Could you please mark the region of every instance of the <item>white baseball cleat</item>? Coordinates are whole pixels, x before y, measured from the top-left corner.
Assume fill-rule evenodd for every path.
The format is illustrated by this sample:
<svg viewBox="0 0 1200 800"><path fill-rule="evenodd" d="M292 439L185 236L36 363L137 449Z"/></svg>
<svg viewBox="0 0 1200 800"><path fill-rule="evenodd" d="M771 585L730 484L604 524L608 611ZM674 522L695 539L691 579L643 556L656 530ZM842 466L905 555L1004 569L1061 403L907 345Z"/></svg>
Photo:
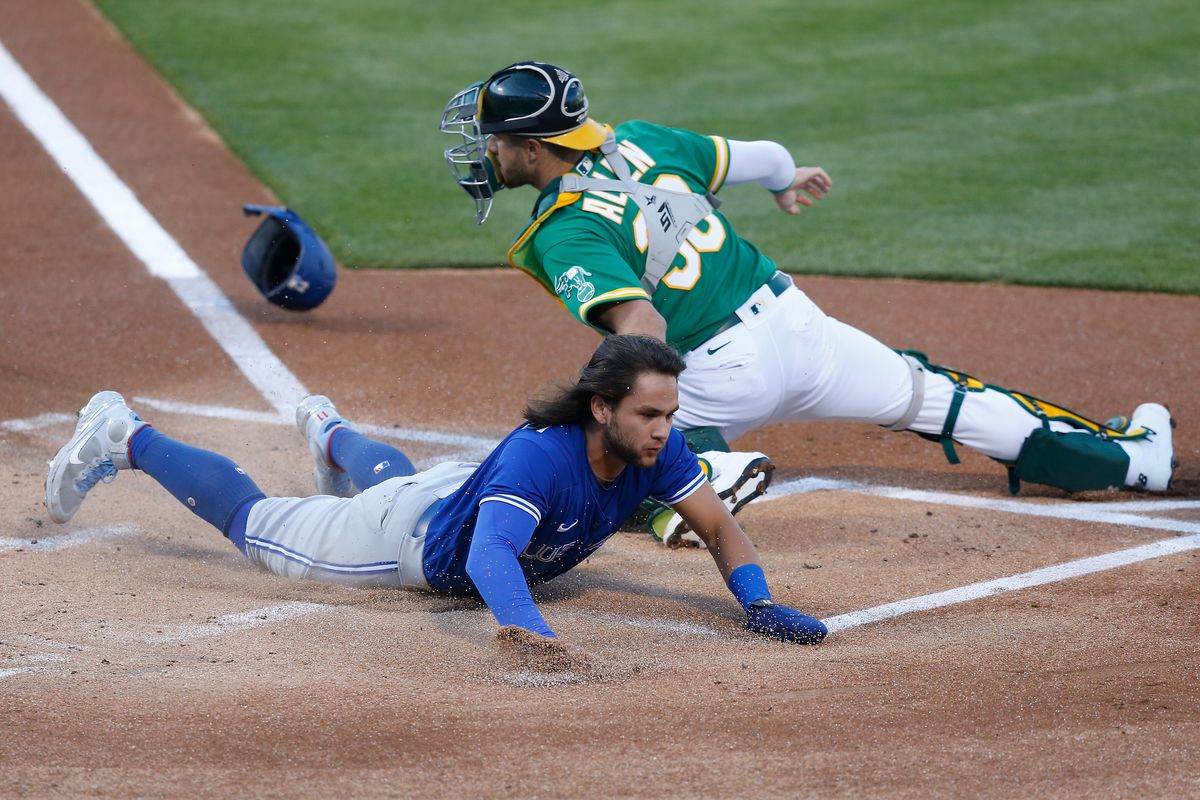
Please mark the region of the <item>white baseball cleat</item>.
<svg viewBox="0 0 1200 800"><path fill-rule="evenodd" d="M87 494L98 483L111 483L119 470L131 469L128 447L131 436L146 425L125 403L124 398L116 391L103 391L94 395L80 411L75 433L48 464L48 472L45 485L45 503L51 519L58 523L68 522L78 510Z"/></svg>
<svg viewBox="0 0 1200 800"><path fill-rule="evenodd" d="M1168 490L1171 485L1174 470L1177 464L1173 456L1172 430L1176 425L1167 407L1156 403L1147 403L1136 407L1130 419L1130 431L1143 428L1151 432L1147 438L1127 444L1127 451L1131 456L1130 472L1126 482L1131 488L1159 492Z"/></svg>
<svg viewBox="0 0 1200 800"><path fill-rule="evenodd" d="M732 514L736 514L748 503L765 492L770 483L775 466L767 456L758 452L734 452L706 451L699 456L714 489ZM650 518L649 524L652 535L669 548L704 547L702 540L695 534L681 517L668 507L664 507Z"/></svg>
<svg viewBox="0 0 1200 800"><path fill-rule="evenodd" d="M330 462L329 443L333 433L340 428L350 429L350 425L338 412L328 397L321 395L310 395L300 402L296 411L296 423L301 434L306 440L314 460L314 478L318 494L350 498L355 492L350 475Z"/></svg>

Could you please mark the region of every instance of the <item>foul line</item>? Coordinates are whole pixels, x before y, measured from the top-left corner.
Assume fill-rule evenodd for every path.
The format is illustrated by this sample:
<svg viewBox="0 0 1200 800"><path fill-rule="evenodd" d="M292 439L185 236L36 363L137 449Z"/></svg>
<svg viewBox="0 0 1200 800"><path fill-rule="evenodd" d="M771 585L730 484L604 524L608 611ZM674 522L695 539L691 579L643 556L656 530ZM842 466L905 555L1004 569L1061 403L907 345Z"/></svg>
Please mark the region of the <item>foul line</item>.
<svg viewBox="0 0 1200 800"><path fill-rule="evenodd" d="M1200 534L1170 539L1107 554L1078 560L998 579L976 583L954 589L895 602L831 617L824 621L831 633L916 612L969 601L1015 590L1033 587L1200 548Z"/></svg>
<svg viewBox="0 0 1200 800"><path fill-rule="evenodd" d="M304 617L330 609L331 605L290 601L271 606L226 614L218 617L207 623L184 625L156 626L156 633L134 638L148 644L184 642L248 630L283 621ZM69 656L41 650L33 653L24 653L7 659L10 663L16 661L20 665L0 668L0 679L26 674L46 672L51 668L45 664L63 664L72 660ZM78 652L93 651L91 647L43 640L34 644L39 647L50 647ZM20 640L29 640L33 637L16 637Z"/></svg>
<svg viewBox="0 0 1200 800"><path fill-rule="evenodd" d="M1117 512L1108 509L1126 507L1121 503L1092 504L1083 502L1065 501L1038 502L984 497L874 485L856 482L817 478L803 478L770 487L769 491L754 503L759 504L793 495L818 491L842 491L892 499L961 507L998 512L1165 530L1183 534L1200 534L1200 523ZM1151 501L1132 501L1128 505L1136 510L1183 510L1200 508L1200 501L1163 501L1161 506Z"/></svg>
<svg viewBox="0 0 1200 800"><path fill-rule="evenodd" d="M7 420L0 422L0 430L23 433L33 431L67 422L73 423L77 420L77 416L63 413L46 413L31 418Z"/></svg>
<svg viewBox="0 0 1200 800"><path fill-rule="evenodd" d="M474 453L486 454L498 444L499 439L431 430L352 422L353 429L370 436L381 436L399 440L448 445L462 448ZM279 425L294 426L294 409L285 419L273 414L226 407L184 403L136 396L134 403L168 413Z"/></svg>
<svg viewBox="0 0 1200 800"><path fill-rule="evenodd" d="M0 537L0 552L24 551L31 552L47 552L60 550L100 540L130 535L136 532L135 526L122 524L74 531L64 534L44 537L16 538Z"/></svg>
<svg viewBox="0 0 1200 800"><path fill-rule="evenodd" d="M0 93L18 118L89 201L112 230L153 275L163 279L252 384L279 413L292 414L297 402L308 393L298 379L270 350L250 324L234 309L220 289L148 212L128 186L123 183L57 106L46 96L0 42Z"/></svg>
<svg viewBox="0 0 1200 800"><path fill-rule="evenodd" d="M182 642L247 630L279 622L306 616L332 608L326 604L309 603L296 601L291 601L271 606L222 615L207 623L173 626L160 626L157 633L141 637L141 641L149 643Z"/></svg>

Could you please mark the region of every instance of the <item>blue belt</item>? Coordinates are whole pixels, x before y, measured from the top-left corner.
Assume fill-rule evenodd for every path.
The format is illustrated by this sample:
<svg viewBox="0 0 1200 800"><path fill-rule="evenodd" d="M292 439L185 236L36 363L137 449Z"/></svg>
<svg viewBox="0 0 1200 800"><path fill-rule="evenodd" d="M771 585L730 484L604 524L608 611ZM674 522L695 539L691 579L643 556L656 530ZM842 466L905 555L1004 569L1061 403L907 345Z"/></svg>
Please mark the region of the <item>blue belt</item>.
<svg viewBox="0 0 1200 800"><path fill-rule="evenodd" d="M433 519L446 502L446 498L441 498L436 500L424 510L415 525L411 534L412 538L421 538L425 536Z"/></svg>
<svg viewBox="0 0 1200 800"><path fill-rule="evenodd" d="M780 296L788 289L794 285L790 275L781 271L777 271L765 285L776 297ZM735 312L718 328L709 336L710 340L714 337L729 330L743 321Z"/></svg>

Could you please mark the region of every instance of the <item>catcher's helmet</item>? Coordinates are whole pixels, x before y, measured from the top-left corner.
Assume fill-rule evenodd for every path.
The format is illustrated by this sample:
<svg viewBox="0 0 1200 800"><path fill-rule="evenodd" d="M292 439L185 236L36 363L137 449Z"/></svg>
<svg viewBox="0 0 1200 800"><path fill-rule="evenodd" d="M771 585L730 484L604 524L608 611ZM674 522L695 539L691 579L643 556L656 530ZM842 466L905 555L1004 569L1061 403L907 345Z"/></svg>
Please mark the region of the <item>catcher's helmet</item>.
<svg viewBox="0 0 1200 800"><path fill-rule="evenodd" d="M479 93L477 117L481 134L505 133L536 138L576 150L590 150L598 148L606 138L606 129L588 117L588 101L581 81L569 72L551 64L533 61L517 62L493 74L483 85Z"/></svg>
<svg viewBox="0 0 1200 800"><path fill-rule="evenodd" d="M328 248L312 229L290 208L247 204L242 207L247 216L267 215L247 243L242 254L242 266L247 276L259 291L271 302L290 310L305 311L320 305L333 290L336 280L335 262Z"/></svg>

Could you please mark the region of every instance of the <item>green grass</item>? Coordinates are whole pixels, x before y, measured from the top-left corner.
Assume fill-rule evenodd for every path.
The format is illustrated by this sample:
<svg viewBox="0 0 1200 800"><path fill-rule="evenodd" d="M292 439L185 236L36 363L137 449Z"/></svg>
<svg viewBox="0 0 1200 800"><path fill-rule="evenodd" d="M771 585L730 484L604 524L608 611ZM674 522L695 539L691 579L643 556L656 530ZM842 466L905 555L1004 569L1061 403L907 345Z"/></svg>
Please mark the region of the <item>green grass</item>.
<svg viewBox="0 0 1200 800"><path fill-rule="evenodd" d="M797 220L781 215L757 186L728 187L723 208L741 232L789 270L815 273L973 280L1200 293L1200 91L1200 34L1191 0L934 1L906 0L770 0L556 4L540 1L428 3L405 0L258 0L98 0L98 5L277 195L304 215L348 267L497 266L535 199L532 189L501 193L489 224L476 228L470 201L452 182L440 156L450 139L436 131L441 109L454 91L517 59L537 58L562 64L583 77L596 119L613 122L636 117L741 139L771 138L786 144L801 163L824 165L836 181L832 196Z"/></svg>

